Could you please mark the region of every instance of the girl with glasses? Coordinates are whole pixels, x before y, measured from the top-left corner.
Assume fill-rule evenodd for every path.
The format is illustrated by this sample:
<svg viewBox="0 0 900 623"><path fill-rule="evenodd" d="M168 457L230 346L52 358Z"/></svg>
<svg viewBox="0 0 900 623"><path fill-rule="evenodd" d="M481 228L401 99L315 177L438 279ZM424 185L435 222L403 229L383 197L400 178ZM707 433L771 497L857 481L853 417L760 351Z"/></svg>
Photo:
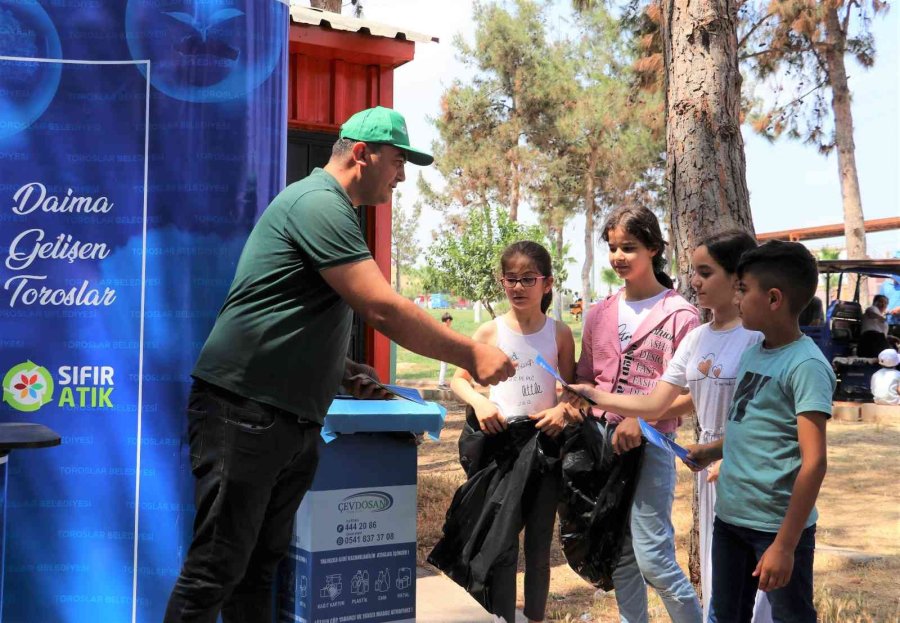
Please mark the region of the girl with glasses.
<svg viewBox="0 0 900 623"><path fill-rule="evenodd" d="M502 434L511 421L537 419L536 428L554 438L566 426L566 405L558 404L555 378L534 362L539 353L568 381L574 380L574 341L570 328L546 316L551 302L553 281L550 255L544 247L530 240L511 244L501 256L501 281L510 304L509 312L480 326L473 336L473 340L500 347L517 365L516 375L490 389L489 396L484 396L473 388L471 376L463 369L458 369L451 383L451 388L459 398L473 409L481 431L488 435ZM535 491L524 514L525 589L524 614L530 622L543 622L549 589L550 571L549 559L559 487L559 474L553 472L534 477L539 479L529 491ZM519 543L516 538L491 570L491 612L509 623L515 622L516 576Z"/></svg>

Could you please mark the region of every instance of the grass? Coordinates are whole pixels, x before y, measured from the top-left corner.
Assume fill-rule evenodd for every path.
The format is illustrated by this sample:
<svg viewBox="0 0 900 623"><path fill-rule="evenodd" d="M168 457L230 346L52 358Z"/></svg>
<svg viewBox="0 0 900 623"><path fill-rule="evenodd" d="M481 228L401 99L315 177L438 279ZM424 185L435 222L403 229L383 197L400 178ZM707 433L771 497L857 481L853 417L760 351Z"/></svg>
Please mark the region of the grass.
<svg viewBox="0 0 900 623"><path fill-rule="evenodd" d="M396 377L398 381L432 381L437 382L439 371L439 361L424 357L398 346L397 351ZM474 320L474 311L469 309L454 309L450 310L438 309L429 310L424 310L437 320L445 313L449 311L453 317L452 329L467 336L472 336L478 325ZM576 359L580 351L582 326L580 322L576 322L568 311L563 311L563 318L573 331L576 347ZM490 315L484 310L481 317L482 323L490 320ZM452 377L456 367L451 364L448 368L448 379ZM505 307L499 308L505 311Z"/></svg>
<svg viewBox="0 0 900 623"><path fill-rule="evenodd" d="M900 593L897 579L900 574L900 509L893 486L900 478L900 465L896 450L900 442L900 421L884 425L835 422L829 424L829 469L818 503L820 515L817 538L819 549L815 562L816 601L820 623L883 623L900 622ZM428 552L440 536L445 514L456 487L465 480L458 462L456 442L462 427L463 413L460 404L448 403L448 415L441 443L427 443L419 448L419 470L418 563L423 566ZM619 621L613 594L598 594L567 566L555 541L551 555L551 591L547 615L547 621L570 623L588 621L607 623ZM687 535L691 517L690 500L691 474L679 467L673 513L678 559L683 568L687 567ZM655 591L649 590L651 623L661 623L669 620ZM861 563L828 551L825 545L875 556L874 560ZM681 442L685 443L691 427L689 421L680 431ZM520 567L520 596L522 576Z"/></svg>

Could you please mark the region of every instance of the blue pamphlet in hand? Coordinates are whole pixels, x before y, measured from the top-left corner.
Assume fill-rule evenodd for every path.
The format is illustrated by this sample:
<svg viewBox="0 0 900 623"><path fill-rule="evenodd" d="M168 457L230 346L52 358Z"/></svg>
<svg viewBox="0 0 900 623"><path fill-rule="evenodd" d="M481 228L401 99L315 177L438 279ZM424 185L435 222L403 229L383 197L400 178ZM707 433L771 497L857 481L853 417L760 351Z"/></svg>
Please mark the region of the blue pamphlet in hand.
<svg viewBox="0 0 900 623"><path fill-rule="evenodd" d="M561 384L563 388L578 396L593 406L597 406L596 402L595 402L580 392L573 390L571 386L562 378L556 369L539 354L537 354L535 360L537 364L552 375Z"/></svg>
<svg viewBox="0 0 900 623"><path fill-rule="evenodd" d="M426 401L422 398L420 393L416 389L394 385L387 385L379 382L371 377L367 376L366 378L389 394L394 396L414 402L421 405L427 405Z"/></svg>
<svg viewBox="0 0 900 623"><path fill-rule="evenodd" d="M694 461L688 458L688 451L683 447L659 432L644 420L642 418L638 418L641 430L644 437L651 443L670 452L672 452L686 463L696 467L700 467Z"/></svg>

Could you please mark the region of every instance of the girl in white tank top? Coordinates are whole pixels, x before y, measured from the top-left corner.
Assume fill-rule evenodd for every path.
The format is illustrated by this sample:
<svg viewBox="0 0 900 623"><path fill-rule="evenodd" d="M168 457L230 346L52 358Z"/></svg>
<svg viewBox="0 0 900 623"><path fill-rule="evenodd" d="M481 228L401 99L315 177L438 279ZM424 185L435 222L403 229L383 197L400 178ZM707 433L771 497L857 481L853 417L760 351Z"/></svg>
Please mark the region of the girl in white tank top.
<svg viewBox="0 0 900 623"><path fill-rule="evenodd" d="M556 322L545 315L552 297L551 259L546 249L537 243L523 240L508 247L501 257L501 281L510 304L510 312L480 326L473 336L474 340L497 346L517 364L516 374L508 380L491 387L487 397L473 389L471 376L463 369L458 369L450 385L458 397L473 408L481 429L487 435L499 434L506 429L510 421L532 418L540 431L554 437L566 426L568 404L558 404L555 378L534 362L538 354L559 370L562 377L570 383L575 377L574 342L571 331L565 324ZM522 519L525 535L525 615L530 622L543 622L549 588L549 555L558 498L559 474L540 475L541 481L534 488L528 511ZM515 616L518 538L494 566L491 573L491 610L497 619L513 623Z"/></svg>

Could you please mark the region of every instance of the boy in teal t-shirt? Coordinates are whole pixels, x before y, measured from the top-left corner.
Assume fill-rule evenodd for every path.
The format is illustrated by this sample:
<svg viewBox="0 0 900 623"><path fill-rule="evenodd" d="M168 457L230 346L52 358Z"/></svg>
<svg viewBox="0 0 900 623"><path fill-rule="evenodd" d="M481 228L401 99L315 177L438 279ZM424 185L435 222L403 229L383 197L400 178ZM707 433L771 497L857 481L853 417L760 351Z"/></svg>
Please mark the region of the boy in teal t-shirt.
<svg viewBox="0 0 900 623"><path fill-rule="evenodd" d="M713 540L713 578L711 620L718 623L751 622L756 589L767 592L774 620L816 623L816 613L813 603L813 557L815 546L816 499L826 471L825 422L831 415L831 400L835 385L835 374L814 342L799 331L798 316L812 298L817 285L816 260L802 244L774 241L743 254L738 267L738 295L744 328L761 331L766 340L743 353L723 441L691 447L689 456L701 466L723 457L717 488L718 495Z"/></svg>

